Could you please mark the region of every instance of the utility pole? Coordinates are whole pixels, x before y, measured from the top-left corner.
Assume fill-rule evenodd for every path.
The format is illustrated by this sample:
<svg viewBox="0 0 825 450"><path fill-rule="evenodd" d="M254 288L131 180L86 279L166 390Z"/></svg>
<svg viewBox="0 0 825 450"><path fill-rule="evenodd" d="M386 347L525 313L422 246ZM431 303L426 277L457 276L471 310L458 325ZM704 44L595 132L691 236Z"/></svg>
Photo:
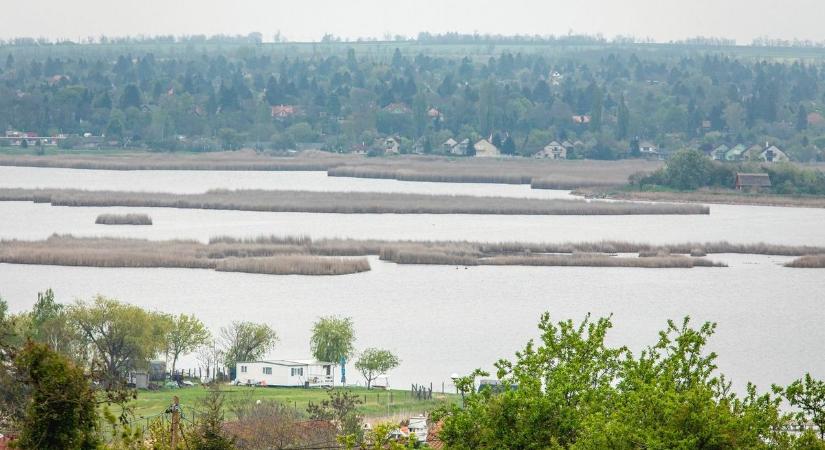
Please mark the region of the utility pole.
<svg viewBox="0 0 825 450"><path fill-rule="evenodd" d="M172 404L170 408L171 414L171 449L176 450L177 448L179 427L180 427L180 411L179 400L178 396L173 396Z"/></svg>

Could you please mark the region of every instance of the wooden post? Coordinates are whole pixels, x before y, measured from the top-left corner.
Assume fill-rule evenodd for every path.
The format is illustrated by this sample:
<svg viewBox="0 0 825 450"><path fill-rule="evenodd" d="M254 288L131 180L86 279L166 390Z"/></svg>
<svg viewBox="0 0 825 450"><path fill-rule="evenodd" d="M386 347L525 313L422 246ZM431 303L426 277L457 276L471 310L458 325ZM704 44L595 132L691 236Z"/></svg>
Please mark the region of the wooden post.
<svg viewBox="0 0 825 450"><path fill-rule="evenodd" d="M179 400L178 396L174 396L171 409L171 450L177 450L178 433L180 422L180 413Z"/></svg>

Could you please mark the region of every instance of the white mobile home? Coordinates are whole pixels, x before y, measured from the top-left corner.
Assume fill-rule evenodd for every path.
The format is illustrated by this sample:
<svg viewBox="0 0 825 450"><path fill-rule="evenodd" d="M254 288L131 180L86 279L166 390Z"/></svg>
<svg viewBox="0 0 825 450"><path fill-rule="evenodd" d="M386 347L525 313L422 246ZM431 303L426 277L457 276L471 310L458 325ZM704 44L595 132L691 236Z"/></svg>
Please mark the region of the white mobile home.
<svg viewBox="0 0 825 450"><path fill-rule="evenodd" d="M273 360L271 361L239 362L236 367L236 373L235 384L245 384L265 386L292 387L329 387L333 386L335 363L307 360Z"/></svg>

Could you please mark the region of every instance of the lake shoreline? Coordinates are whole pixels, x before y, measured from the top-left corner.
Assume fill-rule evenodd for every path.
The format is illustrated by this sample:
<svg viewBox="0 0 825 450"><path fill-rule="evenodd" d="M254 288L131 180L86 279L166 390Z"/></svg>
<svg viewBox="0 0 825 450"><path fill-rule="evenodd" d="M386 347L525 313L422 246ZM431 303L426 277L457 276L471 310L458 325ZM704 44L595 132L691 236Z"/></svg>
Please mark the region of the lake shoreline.
<svg viewBox="0 0 825 450"><path fill-rule="evenodd" d="M804 197L767 194L755 194L737 193L733 191L714 191L706 190L690 192L669 192L614 190L605 190L585 188L580 188L572 191L573 195L588 199L604 199L622 201L662 202L688 204L708 204L754 206L785 207L816 208L825 208L825 197Z"/></svg>

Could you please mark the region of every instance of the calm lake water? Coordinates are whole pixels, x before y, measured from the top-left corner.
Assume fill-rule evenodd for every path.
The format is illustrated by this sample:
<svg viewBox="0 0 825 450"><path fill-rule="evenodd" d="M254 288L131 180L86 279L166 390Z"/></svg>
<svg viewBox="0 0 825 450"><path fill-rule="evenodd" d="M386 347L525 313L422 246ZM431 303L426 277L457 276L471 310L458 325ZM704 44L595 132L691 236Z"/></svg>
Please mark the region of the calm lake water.
<svg viewBox="0 0 825 450"><path fill-rule="evenodd" d="M371 259L372 272L338 277L270 276L181 269L113 269L10 265L0 264L0 292L15 312L32 307L37 291L52 287L62 302L89 298L98 293L161 311L195 313L215 330L233 320L265 321L277 329L282 340L272 357L291 358L307 356L310 324L320 315L339 314L354 317L359 347L382 346L397 352L404 363L389 375L391 384L402 388L413 382L448 383L450 372L465 373L476 367L489 368L497 358L509 357L535 335L539 314L548 310L555 319L581 319L589 311L595 316L613 314L615 325L609 341L636 349L653 342L668 318L718 322L718 332L709 345L720 354L719 366L741 388L748 379L766 390L770 382L785 383L807 371L825 378L825 353L822 349L825 290L825 271L781 268L787 258L745 255L713 255L712 259L729 262L730 268L673 269L401 266ZM659 243L720 240L825 245L825 210L712 205L710 216L592 216L358 215L274 213L137 208L152 215L155 225L148 227L110 227L93 225L97 213L130 210L126 208L67 208L21 202L0 203L0 238L42 239L53 233L202 239L221 234L244 236L266 234L398 239L460 239L490 241L586 241L616 239ZM403 192L512 196L567 197L562 191L532 191L526 186L400 182L327 177L318 172L120 172L0 167L0 187L48 187L195 192L216 188L247 188ZM188 357L183 366L196 364Z"/></svg>

